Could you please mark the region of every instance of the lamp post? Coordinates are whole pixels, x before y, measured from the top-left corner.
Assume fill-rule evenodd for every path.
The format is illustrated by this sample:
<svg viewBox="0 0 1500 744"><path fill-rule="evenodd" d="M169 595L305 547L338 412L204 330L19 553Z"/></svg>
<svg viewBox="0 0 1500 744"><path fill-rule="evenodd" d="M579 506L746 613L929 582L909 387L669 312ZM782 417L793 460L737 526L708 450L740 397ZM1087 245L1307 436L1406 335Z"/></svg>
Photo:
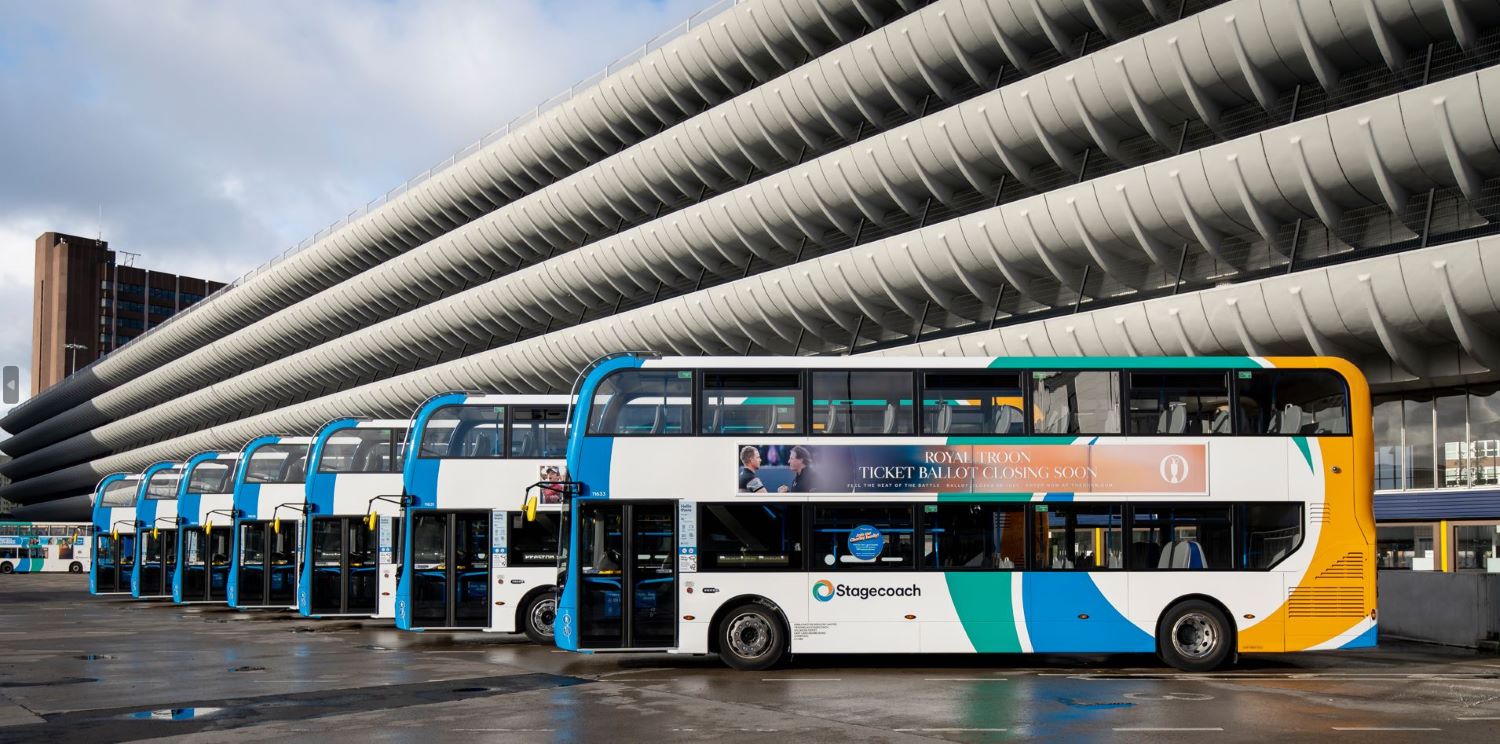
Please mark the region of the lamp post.
<svg viewBox="0 0 1500 744"><path fill-rule="evenodd" d="M68 343L63 347L71 352L70 376L76 372L76 355L79 350L87 350L89 347L85 345L73 343Z"/></svg>

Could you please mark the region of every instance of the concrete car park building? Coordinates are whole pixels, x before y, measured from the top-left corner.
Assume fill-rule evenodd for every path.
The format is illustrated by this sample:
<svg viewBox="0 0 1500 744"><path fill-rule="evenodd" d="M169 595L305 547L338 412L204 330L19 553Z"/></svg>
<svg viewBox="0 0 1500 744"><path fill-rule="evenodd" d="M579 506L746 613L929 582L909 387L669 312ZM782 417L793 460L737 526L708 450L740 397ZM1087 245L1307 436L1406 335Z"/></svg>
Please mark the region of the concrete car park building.
<svg viewBox="0 0 1500 744"><path fill-rule="evenodd" d="M566 392L591 359L628 348L679 354L1251 355L1334 354L1358 362L1375 386L1381 566L1494 572L1500 513L1500 117L1500 6L1489 0L750 0L720 3L473 146L7 414L3 498L39 509L86 493L103 474L242 443L262 433L306 434L337 415L405 416L430 394L448 389Z"/></svg>

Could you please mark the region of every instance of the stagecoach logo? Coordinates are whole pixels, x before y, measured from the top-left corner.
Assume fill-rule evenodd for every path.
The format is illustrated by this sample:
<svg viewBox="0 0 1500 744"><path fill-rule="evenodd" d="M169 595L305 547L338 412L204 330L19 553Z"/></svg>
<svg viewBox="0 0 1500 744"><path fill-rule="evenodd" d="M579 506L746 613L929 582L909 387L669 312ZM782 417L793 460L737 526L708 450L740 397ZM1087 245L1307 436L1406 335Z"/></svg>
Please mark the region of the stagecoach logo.
<svg viewBox="0 0 1500 744"><path fill-rule="evenodd" d="M887 597L921 597L921 587L915 584L907 586L882 586L878 587L852 586L840 583L835 584L827 580L819 580L812 585L812 596L820 602L829 602L835 597L846 597L862 600Z"/></svg>
<svg viewBox="0 0 1500 744"><path fill-rule="evenodd" d="M1189 465L1186 458L1178 454L1170 454L1163 458L1160 464L1159 471L1162 479L1167 483L1175 485L1183 483L1189 477Z"/></svg>
<svg viewBox="0 0 1500 744"><path fill-rule="evenodd" d="M834 586L829 580L819 580L813 584L812 593L815 599L822 602L830 601L834 595Z"/></svg>

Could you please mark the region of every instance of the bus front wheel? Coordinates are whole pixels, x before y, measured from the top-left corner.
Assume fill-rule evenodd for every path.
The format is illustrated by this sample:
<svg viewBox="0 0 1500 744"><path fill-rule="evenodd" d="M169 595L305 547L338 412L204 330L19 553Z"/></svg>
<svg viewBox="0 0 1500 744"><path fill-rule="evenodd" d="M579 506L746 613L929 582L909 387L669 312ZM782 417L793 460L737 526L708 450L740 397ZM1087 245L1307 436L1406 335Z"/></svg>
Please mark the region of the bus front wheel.
<svg viewBox="0 0 1500 744"><path fill-rule="evenodd" d="M9 562L0 562L0 574L10 574L14 572L14 566Z"/></svg>
<svg viewBox="0 0 1500 744"><path fill-rule="evenodd" d="M767 669L780 662L786 652L787 642L786 632L778 618L767 608L754 604L745 604L732 609L722 618L718 627L718 646L721 659L732 668L744 671L757 671Z"/></svg>
<svg viewBox="0 0 1500 744"><path fill-rule="evenodd" d="M83 568L81 563L74 561L69 566L69 573L75 574L79 574L83 572Z"/></svg>
<svg viewBox="0 0 1500 744"><path fill-rule="evenodd" d="M526 604L521 616L523 633L533 642L540 645L550 646L555 644L553 622L556 616L557 606L557 596L555 591L548 591L537 594Z"/></svg>
<svg viewBox="0 0 1500 744"><path fill-rule="evenodd" d="M1176 604L1163 616L1158 628L1157 641L1160 657L1169 665L1185 672L1207 672L1218 668L1230 661L1233 655L1233 631L1228 619L1219 608L1203 600L1190 599Z"/></svg>

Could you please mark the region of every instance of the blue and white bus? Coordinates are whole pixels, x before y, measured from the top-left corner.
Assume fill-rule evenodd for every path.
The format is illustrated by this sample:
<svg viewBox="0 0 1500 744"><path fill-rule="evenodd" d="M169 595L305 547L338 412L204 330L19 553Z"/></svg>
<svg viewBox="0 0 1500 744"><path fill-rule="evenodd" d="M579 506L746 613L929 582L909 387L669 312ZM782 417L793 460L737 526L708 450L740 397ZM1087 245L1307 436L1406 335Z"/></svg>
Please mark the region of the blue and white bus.
<svg viewBox="0 0 1500 744"><path fill-rule="evenodd" d="M240 454L236 452L204 452L185 461L184 474L179 483L178 507L179 525L176 553L180 558L176 565L173 598L176 603L226 603L231 557L233 506L233 485Z"/></svg>
<svg viewBox="0 0 1500 744"><path fill-rule="evenodd" d="M1177 668L1198 672L1229 663L1240 653L1369 647L1376 639L1371 417L1366 381L1352 364L1333 358L653 358L629 355L601 361L580 381L567 460L577 484L556 631L558 647L582 651L633 650L715 653L737 669L765 669L791 652L1154 652Z"/></svg>
<svg viewBox="0 0 1500 744"><path fill-rule="evenodd" d="M136 529L137 533L136 558L132 576L132 596L138 599L168 599L173 597L177 562L178 488L182 474L182 462L157 462L143 471L136 506Z"/></svg>
<svg viewBox="0 0 1500 744"><path fill-rule="evenodd" d="M136 551L136 503L140 494L141 474L115 473L103 477L95 490L92 508L92 521L94 534L93 555L90 571L90 593L97 595L131 594Z"/></svg>
<svg viewBox="0 0 1500 744"><path fill-rule="evenodd" d="M82 573L89 564L89 537L93 525L86 523L42 522L0 520L0 574L55 572Z"/></svg>
<svg viewBox="0 0 1500 744"><path fill-rule="evenodd" d="M564 481L568 396L455 394L436 395L419 408L413 419L411 440L418 445L408 450L404 468L405 506L403 516L402 569L397 585L396 621L401 629L480 629L497 632L524 632L535 642L550 643L554 616L561 496L560 487L537 486L530 495L536 502L529 520L522 507L531 485Z"/></svg>
<svg viewBox="0 0 1500 744"><path fill-rule="evenodd" d="M403 487L402 467L409 421L344 418L325 424L315 436L309 456L302 544L305 548L297 593L299 613L309 617L394 617L399 529Z"/></svg>
<svg viewBox="0 0 1500 744"><path fill-rule="evenodd" d="M307 505L305 483L307 457L313 438L269 435L256 438L245 445L240 454L241 464L233 485L234 534L227 598L230 606L239 609L296 609L300 524Z"/></svg>

